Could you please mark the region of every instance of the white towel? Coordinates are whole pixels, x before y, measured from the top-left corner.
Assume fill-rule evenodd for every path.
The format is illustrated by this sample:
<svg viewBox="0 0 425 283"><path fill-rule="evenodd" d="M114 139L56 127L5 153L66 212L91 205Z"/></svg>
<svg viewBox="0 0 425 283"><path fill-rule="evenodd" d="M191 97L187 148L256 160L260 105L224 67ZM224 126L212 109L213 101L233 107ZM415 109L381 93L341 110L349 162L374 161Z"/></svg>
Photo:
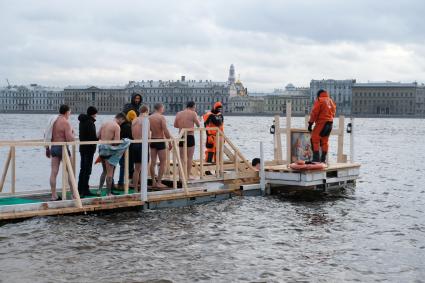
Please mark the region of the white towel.
<svg viewBox="0 0 425 283"><path fill-rule="evenodd" d="M58 119L59 115L53 115L55 116L51 116L49 119L48 125L44 132L44 142L51 142L52 138L52 136L53 126L57 119Z"/></svg>

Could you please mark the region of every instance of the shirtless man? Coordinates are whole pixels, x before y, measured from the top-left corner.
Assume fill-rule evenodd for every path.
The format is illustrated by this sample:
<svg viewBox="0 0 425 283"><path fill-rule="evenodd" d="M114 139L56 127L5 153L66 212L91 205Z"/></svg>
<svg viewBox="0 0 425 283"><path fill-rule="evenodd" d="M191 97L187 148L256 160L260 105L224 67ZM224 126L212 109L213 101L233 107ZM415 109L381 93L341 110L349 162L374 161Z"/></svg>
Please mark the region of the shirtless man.
<svg viewBox="0 0 425 283"><path fill-rule="evenodd" d="M141 166L142 144L140 143L133 143L130 148L130 154L132 155L135 167L134 168L134 172L132 178L134 187L136 192L139 192L139 179L141 170ZM133 120L131 129L132 131L132 136L134 140L142 140L142 132L143 120L148 118L149 112L149 108L144 105L140 109L140 114L138 118Z"/></svg>
<svg viewBox="0 0 425 283"><path fill-rule="evenodd" d="M165 170L166 160L166 142L151 142L150 145L150 155L151 157L150 172L152 180L152 186L158 188L168 188L162 182L162 178ZM151 136L152 139L170 139L171 137L167 127L165 117L163 116L164 110L164 106L160 103L154 105L155 112L149 117ZM159 163L158 177L159 178L155 179L155 170L157 157L159 158L160 164ZM168 147L170 151L173 144L169 143Z"/></svg>
<svg viewBox="0 0 425 283"><path fill-rule="evenodd" d="M104 122L99 130L98 137L100 141L120 141L120 125L126 121L126 117L124 113L118 113L112 121ZM115 167L106 160L111 156L102 156L101 147L99 147L99 154L102 160L102 164L103 170L100 180L98 195L100 193L104 183L106 176L106 182L108 191L108 195L112 195L113 177Z"/></svg>
<svg viewBox="0 0 425 283"><path fill-rule="evenodd" d="M71 113L70 109L68 105L61 105L59 111L60 114L56 120L53 125L52 132L52 137L51 142L69 142L74 141L74 136L72 128L69 119ZM53 145L50 149L46 147L46 156L51 159L51 173L50 177L51 197L53 201L62 199L58 196L56 190L56 180L62 158L62 145ZM67 150L68 154L70 155L68 148Z"/></svg>
<svg viewBox="0 0 425 283"><path fill-rule="evenodd" d="M174 127L179 129L179 133L183 128L192 129L195 125L200 128L200 123L197 116L195 103L193 101L189 101L185 110L178 112L175 119L174 123ZM192 162L195 149L195 139L193 131L188 131L187 134L187 170L188 178L191 179L191 175L190 177L192 166ZM182 140L179 145L180 156L184 157L184 143Z"/></svg>

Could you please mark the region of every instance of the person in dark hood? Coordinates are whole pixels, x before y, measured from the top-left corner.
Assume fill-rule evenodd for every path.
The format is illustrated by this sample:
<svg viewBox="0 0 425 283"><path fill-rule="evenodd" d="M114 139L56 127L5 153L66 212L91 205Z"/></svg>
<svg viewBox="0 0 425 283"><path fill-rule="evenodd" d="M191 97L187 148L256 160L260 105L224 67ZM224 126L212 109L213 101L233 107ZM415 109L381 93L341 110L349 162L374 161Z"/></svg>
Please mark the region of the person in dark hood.
<svg viewBox="0 0 425 283"><path fill-rule="evenodd" d="M133 110L134 111L136 112L137 116L139 116L139 110L142 102L142 98L141 94L135 93L133 93L131 97L131 102L124 105L123 112L127 115L129 111Z"/></svg>
<svg viewBox="0 0 425 283"><path fill-rule="evenodd" d="M89 181L92 169L93 159L97 147L94 143L93 145L80 145L79 149L81 158L80 165L80 170L78 184L78 190L81 197L90 196L96 196L90 192L89 187ZM95 120L98 110L94 106L90 106L87 110L87 114L80 114L78 118L79 122L79 137L80 141L96 141L98 140L96 132Z"/></svg>

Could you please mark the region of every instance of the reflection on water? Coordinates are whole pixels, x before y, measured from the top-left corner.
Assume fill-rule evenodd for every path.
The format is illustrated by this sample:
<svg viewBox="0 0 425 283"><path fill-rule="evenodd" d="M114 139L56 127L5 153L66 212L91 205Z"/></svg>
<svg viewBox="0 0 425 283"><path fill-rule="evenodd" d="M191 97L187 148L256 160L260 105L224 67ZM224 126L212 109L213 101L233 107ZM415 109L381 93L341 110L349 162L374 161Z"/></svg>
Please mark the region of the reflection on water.
<svg viewBox="0 0 425 283"><path fill-rule="evenodd" d="M356 158L362 165L362 176L355 189L336 194L318 195L290 198L280 196L236 198L221 202L183 208L141 212L137 211L105 214L37 218L0 227L0 282L148 282L152 280L165 280L160 282L191 282L195 281L216 282L245 281L260 282L305 281L367 281L420 282L425 276L423 260L425 256L425 187L425 170L421 164L425 157L422 140L425 135L425 120L356 119ZM265 141L268 158L272 154L271 135L267 133L272 117L227 117L226 132L250 159L258 155L258 141ZM47 160L41 156L43 152L28 148L18 154L18 182L31 187L33 183L45 188ZM39 138L46 116L38 115L16 119L17 115L0 115L4 126L0 130L0 139ZM2 163L7 149L0 148ZM296 123L302 124L303 119L297 119Z"/></svg>

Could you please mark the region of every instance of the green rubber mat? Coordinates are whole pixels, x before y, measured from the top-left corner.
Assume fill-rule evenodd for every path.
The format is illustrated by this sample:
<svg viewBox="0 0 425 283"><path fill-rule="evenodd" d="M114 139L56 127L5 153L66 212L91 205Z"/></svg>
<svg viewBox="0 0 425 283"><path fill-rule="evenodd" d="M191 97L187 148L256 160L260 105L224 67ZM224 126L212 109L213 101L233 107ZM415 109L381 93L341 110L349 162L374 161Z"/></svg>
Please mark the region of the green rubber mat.
<svg viewBox="0 0 425 283"><path fill-rule="evenodd" d="M31 198L31 196L25 197L26 198L14 197L0 198L0 206L7 205L27 204L32 203L38 203L48 201L50 201L50 195L46 195L41 198L36 198L38 197ZM113 192L117 195L123 195L125 191L121 190L113 190ZM92 198L97 197L97 190L90 190L92 194L95 194L95 196L85 197L86 198ZM67 200L68 200L72 199L71 192L67 192ZM102 190L102 197L106 197L106 188ZM134 193L134 189L129 189L129 194L130 194ZM61 193L58 193L59 196L61 196Z"/></svg>
<svg viewBox="0 0 425 283"><path fill-rule="evenodd" d="M36 199L21 198L15 197L12 197L8 198L0 198L0 206L3 205L15 205L20 204L37 203L42 202L42 200Z"/></svg>
<svg viewBox="0 0 425 283"><path fill-rule="evenodd" d="M97 194L98 190L96 189L90 189L90 192L93 194L95 194L95 196L87 196L83 198L91 198L98 197ZM124 195L124 191L122 190L113 190L113 193L116 195ZM107 189L105 188L103 188L102 191L102 197L105 197ZM68 201L72 197L71 192L67 192L67 197ZM134 192L134 189L129 189L128 193L131 194L135 193ZM58 193L59 196L61 196L61 193Z"/></svg>

